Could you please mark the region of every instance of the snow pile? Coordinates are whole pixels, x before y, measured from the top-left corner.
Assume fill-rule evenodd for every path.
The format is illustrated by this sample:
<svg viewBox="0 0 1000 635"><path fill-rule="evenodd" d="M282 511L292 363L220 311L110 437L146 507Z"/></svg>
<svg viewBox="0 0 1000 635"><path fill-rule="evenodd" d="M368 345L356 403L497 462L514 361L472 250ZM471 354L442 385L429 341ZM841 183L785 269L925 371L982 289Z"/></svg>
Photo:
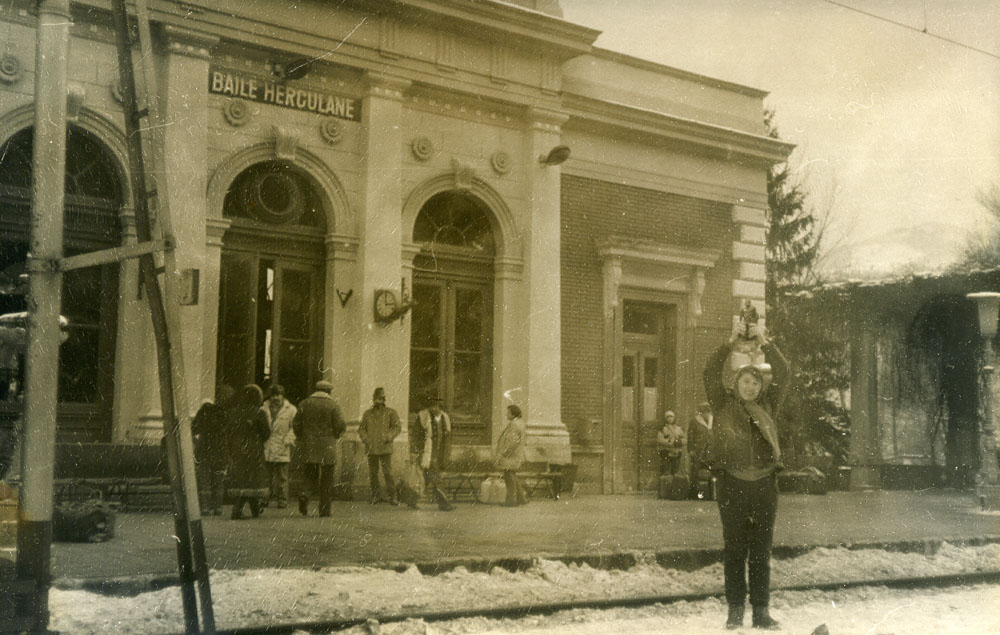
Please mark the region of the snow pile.
<svg viewBox="0 0 1000 635"><path fill-rule="evenodd" d="M687 593L722 593L722 567L718 563L693 572L663 569L649 556L628 570L599 570L584 564L571 564L539 559L528 571L513 573L498 567L488 572L471 572L461 567L436 576L424 576L414 566L403 572L365 567L334 567L315 570L270 569L212 571L211 579L217 626L227 629L259 625L486 607ZM772 562L772 583L774 587L846 580L919 576L1000 569L1000 544L976 547L943 546L935 555L905 554L876 550L818 549L795 559ZM174 587L126 598L107 597L85 591L53 589L50 594L51 628L68 633L159 633L183 631L180 593ZM719 599L696 603L695 612L722 612ZM686 609L682 604L672 604L670 610L679 615Z"/></svg>
<svg viewBox="0 0 1000 635"><path fill-rule="evenodd" d="M771 614L781 622L782 632L801 635L813 633L823 624L831 635L976 635L1000 632L1000 591L995 586L978 585L960 589L903 591L883 588L860 588L831 592L801 591L773 593ZM605 635L609 633L663 633L720 634L732 632L723 628L727 607L715 598L696 602L682 602L629 609L598 610L582 609L562 612L547 616L499 620L483 618L467 618L441 623L428 623L416 620L381 625L379 631L368 627L357 627L342 632L348 635L425 635L498 634L517 633L527 635ZM762 633L751 628L748 615L744 628L735 632L745 635Z"/></svg>

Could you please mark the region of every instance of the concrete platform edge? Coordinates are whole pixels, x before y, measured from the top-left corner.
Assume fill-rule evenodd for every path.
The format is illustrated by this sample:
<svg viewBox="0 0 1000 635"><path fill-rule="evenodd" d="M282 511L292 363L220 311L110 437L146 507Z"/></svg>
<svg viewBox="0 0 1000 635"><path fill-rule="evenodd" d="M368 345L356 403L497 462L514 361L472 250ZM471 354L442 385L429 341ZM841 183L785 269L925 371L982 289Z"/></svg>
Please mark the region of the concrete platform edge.
<svg viewBox="0 0 1000 635"><path fill-rule="evenodd" d="M557 561L570 565L583 565L603 569L628 569L642 562L655 562L662 567L691 571L722 561L722 549L691 549L677 548L653 552L612 552L593 554L538 554L499 558L450 558L424 562L397 562L363 565L374 568L404 571L414 566L424 575L437 575L462 567L470 571L485 572L499 566L510 571L527 571L540 559ZM1000 533L977 537L938 538L917 540L859 542L819 545L774 545L773 554L776 559L794 558L819 548L845 548L851 550L877 549L905 553L921 553L933 556L945 543L960 547L979 546L1000 543ZM105 595L126 597L178 585L180 580L176 574L150 574L107 578L58 578L53 581L54 588L66 590L84 590Z"/></svg>

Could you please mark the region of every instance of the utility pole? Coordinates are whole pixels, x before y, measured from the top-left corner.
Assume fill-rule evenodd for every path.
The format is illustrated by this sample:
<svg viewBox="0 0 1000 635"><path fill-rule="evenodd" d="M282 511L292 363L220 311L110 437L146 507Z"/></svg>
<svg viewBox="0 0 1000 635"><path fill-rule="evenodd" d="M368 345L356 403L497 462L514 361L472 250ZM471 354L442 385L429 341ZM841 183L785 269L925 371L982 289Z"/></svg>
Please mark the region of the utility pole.
<svg viewBox="0 0 1000 635"><path fill-rule="evenodd" d="M172 225L163 173L163 122L159 109L159 99L148 8L145 0L135 0L136 20L143 94L144 98L140 107L128 12L125 0L112 0L112 17L115 31L124 108L130 179L136 215L136 230L140 243L152 244L154 229L152 210L158 211L158 229L165 247L162 258L165 291L161 290L156 263L152 253L139 255L140 275L149 305L156 345L161 405L173 497L181 591L186 633L215 633L214 613L198 498L182 348L180 344L181 322L178 287L180 276L174 251ZM199 628L198 602L201 607L201 632Z"/></svg>
<svg viewBox="0 0 1000 635"><path fill-rule="evenodd" d="M69 0L39 0L38 7L35 82L35 103L33 153L33 176L30 243L27 265L29 280L22 472L21 512L18 529L16 574L19 580L34 581L34 591L19 609L32 617L31 632L46 632L49 618L48 595L51 582L50 555L51 551L59 353L62 274L59 263L62 257L64 184L65 178L68 49L71 20Z"/></svg>

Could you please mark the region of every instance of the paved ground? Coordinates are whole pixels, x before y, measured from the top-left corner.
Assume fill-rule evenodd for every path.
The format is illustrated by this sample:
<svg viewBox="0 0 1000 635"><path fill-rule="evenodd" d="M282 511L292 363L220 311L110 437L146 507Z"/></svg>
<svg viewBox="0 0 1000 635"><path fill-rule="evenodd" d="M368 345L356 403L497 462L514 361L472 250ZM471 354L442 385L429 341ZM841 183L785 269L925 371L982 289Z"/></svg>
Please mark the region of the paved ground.
<svg viewBox="0 0 1000 635"><path fill-rule="evenodd" d="M204 527L211 568L313 567L317 566L458 560L482 561L535 556L606 556L634 552L658 552L720 549L721 533L716 503L695 501L665 502L646 495L630 496L585 496L557 501L542 499L518 509L461 502L454 512L447 513L425 504L421 510L359 503L334 503L333 518L300 517L295 509L268 509L261 518L233 521L224 516L205 518ZM790 547L864 543L991 539L1000 541L1000 515L980 513L971 494L937 490L918 492L833 492L824 496L783 494L780 500L775 545ZM53 548L53 574L57 578L110 578L145 575L160 576L177 572L172 516L165 514L130 513L119 516L116 539L102 544L55 544Z"/></svg>

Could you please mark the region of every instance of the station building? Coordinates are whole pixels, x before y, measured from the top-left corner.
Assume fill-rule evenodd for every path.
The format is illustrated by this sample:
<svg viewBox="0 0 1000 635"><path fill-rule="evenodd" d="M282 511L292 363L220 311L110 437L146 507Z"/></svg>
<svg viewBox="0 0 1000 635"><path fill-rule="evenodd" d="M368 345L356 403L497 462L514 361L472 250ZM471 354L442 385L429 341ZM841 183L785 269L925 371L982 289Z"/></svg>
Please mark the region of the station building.
<svg viewBox="0 0 1000 635"><path fill-rule="evenodd" d="M526 414L531 460L575 466L583 491L618 493L652 488L657 470L655 434L668 407L686 421L702 396L700 370L711 349L727 337L739 306L748 299L763 313L767 166L786 158L791 146L766 136L762 114L765 92L598 48L596 30L567 22L555 0L370 0L275 2L153 0L151 6L165 118L165 198L173 218L178 265L198 271L197 303L182 307L182 342L191 412L221 385L282 383L293 402L307 395L315 380L330 379L347 419L357 421L379 385L405 420L411 420L429 395L441 396L454 424L454 458L486 461L503 425L505 406L517 402ZM162 435L153 339L135 261L71 272L65 278L63 314L70 320L69 335L61 350L59 440L68 444L149 445ZM114 35L106 0L73 1L69 69L70 128L66 166L65 252L76 253L135 241ZM17 285L28 248L36 23L33 0L12 0L0 8L4 44L0 68L0 268L5 274L0 313L24 310L23 285ZM8 426L18 415L22 372L16 354L6 356L1 416ZM405 432L396 457L405 461Z"/></svg>

